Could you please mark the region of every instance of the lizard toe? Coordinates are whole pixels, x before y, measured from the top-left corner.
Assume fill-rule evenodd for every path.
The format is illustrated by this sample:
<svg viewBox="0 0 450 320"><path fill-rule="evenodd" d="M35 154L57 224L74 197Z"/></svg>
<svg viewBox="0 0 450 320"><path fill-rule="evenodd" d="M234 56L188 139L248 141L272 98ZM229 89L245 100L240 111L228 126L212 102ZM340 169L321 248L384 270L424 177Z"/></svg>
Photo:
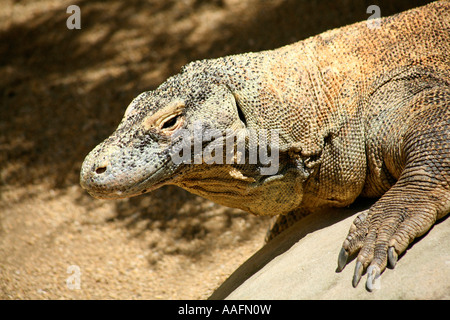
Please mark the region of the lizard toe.
<svg viewBox="0 0 450 320"><path fill-rule="evenodd" d="M379 289L379 281L381 273L381 271L379 267L375 265L372 265L368 267L367 272L368 276L367 277L366 285L366 289L371 292L375 289Z"/></svg>
<svg viewBox="0 0 450 320"><path fill-rule="evenodd" d="M398 254L395 249L396 248L391 246L388 250L388 259L389 267L393 269L395 266L398 260Z"/></svg>
<svg viewBox="0 0 450 320"><path fill-rule="evenodd" d="M338 265L336 271L337 272L338 272L342 271L345 267L347 263L349 255L347 251L343 248L342 247L338 256Z"/></svg>
<svg viewBox="0 0 450 320"><path fill-rule="evenodd" d="M353 287L356 287L358 284L360 280L364 270L363 265L361 261L357 261L355 267L352 283Z"/></svg>
<svg viewBox="0 0 450 320"><path fill-rule="evenodd" d="M361 248L363 246L365 237L368 229L367 212L363 212L356 217L352 224L338 256L338 264L336 272L339 272L343 270L348 262L350 256L355 255Z"/></svg>

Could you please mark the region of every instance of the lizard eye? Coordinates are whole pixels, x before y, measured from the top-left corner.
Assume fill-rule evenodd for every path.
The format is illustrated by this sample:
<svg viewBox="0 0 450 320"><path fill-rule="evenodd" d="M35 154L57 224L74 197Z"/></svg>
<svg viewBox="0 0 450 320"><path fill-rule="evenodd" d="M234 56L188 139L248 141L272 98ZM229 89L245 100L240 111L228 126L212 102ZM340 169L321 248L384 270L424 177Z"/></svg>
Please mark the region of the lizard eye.
<svg viewBox="0 0 450 320"><path fill-rule="evenodd" d="M171 131L177 128L182 118L182 116L183 115L179 114L168 119L162 124L161 129L162 130Z"/></svg>
<svg viewBox="0 0 450 320"><path fill-rule="evenodd" d="M238 116L241 121L244 125L246 128L247 126L247 120L243 111L242 110L240 105L238 99L235 98L235 101L237 109Z"/></svg>
<svg viewBox="0 0 450 320"><path fill-rule="evenodd" d="M239 118L245 126L247 126L247 122L244 114L242 110L239 105L237 105L237 109Z"/></svg>

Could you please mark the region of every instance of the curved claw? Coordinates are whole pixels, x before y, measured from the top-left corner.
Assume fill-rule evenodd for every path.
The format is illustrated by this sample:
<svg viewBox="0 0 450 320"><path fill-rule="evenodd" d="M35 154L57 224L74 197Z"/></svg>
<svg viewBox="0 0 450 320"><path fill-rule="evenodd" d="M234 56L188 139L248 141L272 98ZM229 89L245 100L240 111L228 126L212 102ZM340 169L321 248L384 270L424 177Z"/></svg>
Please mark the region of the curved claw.
<svg viewBox="0 0 450 320"><path fill-rule="evenodd" d="M397 262L398 258L398 255L394 247L390 247L388 250L388 260L390 268L394 269Z"/></svg>
<svg viewBox="0 0 450 320"><path fill-rule="evenodd" d="M337 272L341 272L345 267L346 266L349 254L348 253L344 248L341 248L338 258L338 265L336 271Z"/></svg>
<svg viewBox="0 0 450 320"><path fill-rule="evenodd" d="M377 266L369 266L367 270L368 276L367 280L366 285L367 290L371 292L375 289L379 288L378 281L381 272L379 267Z"/></svg>
<svg viewBox="0 0 450 320"><path fill-rule="evenodd" d="M355 269L352 283L353 287L356 287L358 284L361 278L361 276L363 272L363 266L361 262L359 261L357 261L355 267Z"/></svg>

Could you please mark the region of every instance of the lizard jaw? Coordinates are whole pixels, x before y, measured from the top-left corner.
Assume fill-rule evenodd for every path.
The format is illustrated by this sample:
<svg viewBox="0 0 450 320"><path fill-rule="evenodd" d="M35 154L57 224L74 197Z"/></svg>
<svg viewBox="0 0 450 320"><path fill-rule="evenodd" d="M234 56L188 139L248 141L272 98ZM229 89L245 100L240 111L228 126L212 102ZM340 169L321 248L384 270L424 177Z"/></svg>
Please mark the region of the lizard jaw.
<svg viewBox="0 0 450 320"><path fill-rule="evenodd" d="M169 179L152 184L148 183L151 178L150 177L130 187L126 191L122 191L121 189L114 190L116 191L110 190L107 191L103 190L94 188L90 185L86 184L85 180L81 180L81 184L82 188L86 190L89 194L95 198L100 199L108 200L119 199L127 198L136 196L153 191L167 184Z"/></svg>

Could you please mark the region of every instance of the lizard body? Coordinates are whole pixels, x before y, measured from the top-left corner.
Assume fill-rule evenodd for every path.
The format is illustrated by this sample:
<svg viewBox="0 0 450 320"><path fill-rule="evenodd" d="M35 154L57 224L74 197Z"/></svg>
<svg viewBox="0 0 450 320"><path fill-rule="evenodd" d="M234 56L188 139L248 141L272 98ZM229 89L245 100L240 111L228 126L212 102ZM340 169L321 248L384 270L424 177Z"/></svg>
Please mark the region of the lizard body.
<svg viewBox="0 0 450 320"><path fill-rule="evenodd" d="M332 30L278 49L192 62L153 91L143 93L132 101L116 131L86 157L81 172L81 185L94 196L101 198L121 198L145 193L167 184L174 184L221 204L242 209L258 215L280 215L268 238L280 233L286 223L325 207L341 207L349 205L358 197L380 197L367 214L358 216L351 227L338 258L338 271L345 266L349 256L358 253L353 282L355 287L365 269L368 273L367 288L372 291L374 281L389 263L394 266L399 256L415 238L425 233L437 220L450 212L450 1L440 1L393 16L381 19L379 28L370 28L363 22ZM183 130L191 133L191 144L196 123L201 123L200 136L211 128L223 132L230 130L246 141L242 162L226 163L175 163L171 151L181 139L179 133ZM270 175L261 174L268 164L249 162L249 150L254 132L264 130L278 130L278 169ZM225 144L226 138L217 137L214 141L201 144L201 150ZM268 149L274 150L274 141L265 141Z"/></svg>

